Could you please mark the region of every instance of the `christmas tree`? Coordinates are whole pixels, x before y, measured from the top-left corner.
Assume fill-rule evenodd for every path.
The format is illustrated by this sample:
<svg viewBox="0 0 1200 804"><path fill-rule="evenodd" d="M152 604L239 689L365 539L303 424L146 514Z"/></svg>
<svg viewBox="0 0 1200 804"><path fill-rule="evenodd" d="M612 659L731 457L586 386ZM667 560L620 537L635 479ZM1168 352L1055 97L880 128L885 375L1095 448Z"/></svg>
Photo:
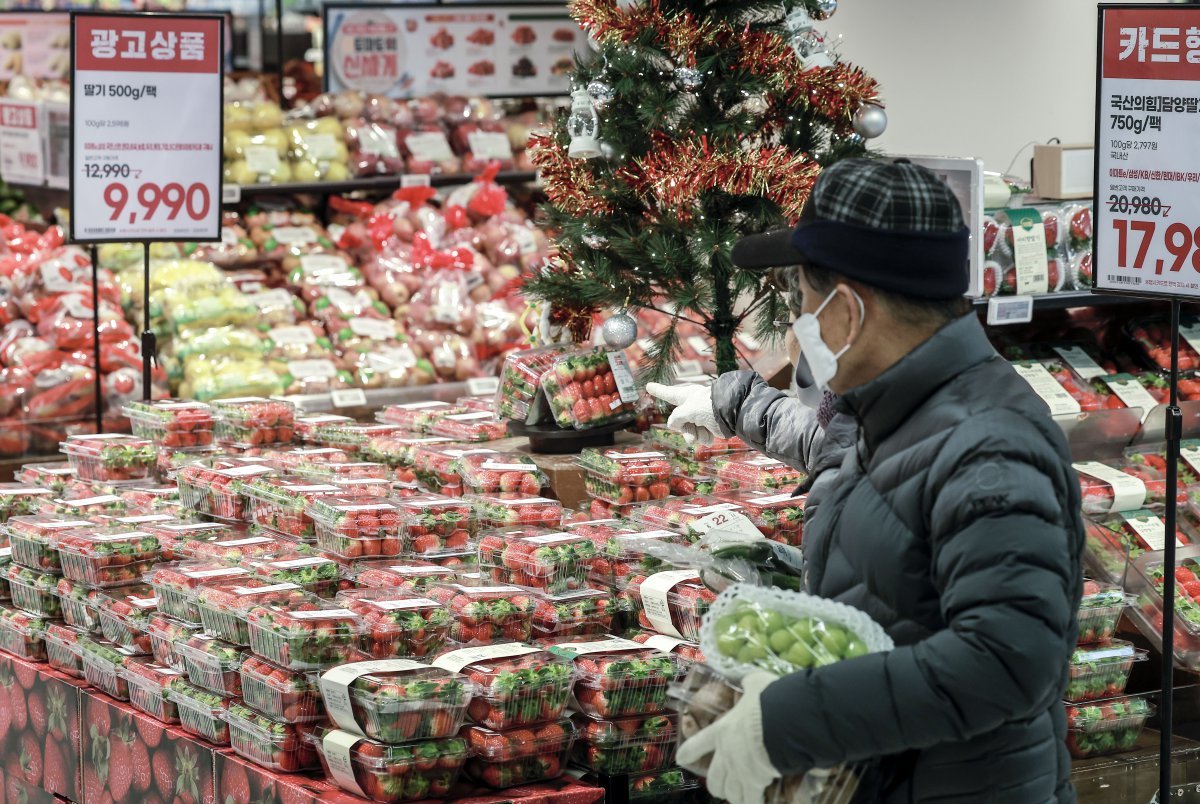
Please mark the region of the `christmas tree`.
<svg viewBox="0 0 1200 804"><path fill-rule="evenodd" d="M546 222L555 233L560 258L525 284L526 294L551 304L551 320L575 330L596 311L647 308L669 311L670 323L656 335L642 379L664 381L672 378L679 320L697 321L713 339L718 371L736 369L739 357L733 335L743 326L760 337L772 335L773 322L788 315L782 298L765 275L737 270L730 261L730 249L739 238L789 224L798 216L822 165L866 152L864 139L880 134L886 123L875 80L832 54L817 26L834 12L837 0L750 1L732 0L573 0L570 13L590 35L596 53L578 60L574 73L571 112L560 117L553 131L533 138L530 145L547 193Z"/></svg>

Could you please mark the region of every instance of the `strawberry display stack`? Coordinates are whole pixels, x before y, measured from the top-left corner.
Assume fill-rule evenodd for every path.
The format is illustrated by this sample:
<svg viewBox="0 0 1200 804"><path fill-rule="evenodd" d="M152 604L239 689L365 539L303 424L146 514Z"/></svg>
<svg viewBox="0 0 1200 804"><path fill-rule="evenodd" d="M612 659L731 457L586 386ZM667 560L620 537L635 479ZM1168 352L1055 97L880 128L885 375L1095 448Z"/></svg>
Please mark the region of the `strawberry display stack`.
<svg viewBox="0 0 1200 804"><path fill-rule="evenodd" d="M718 482L708 463L715 458L745 452L749 449L741 439L735 436L728 438L717 437L709 444L703 444L698 441L688 442L682 434L663 425L655 425L649 430L648 441L654 448L667 454L671 464L670 488L673 495L680 496L691 496L697 494L707 494L717 490Z"/></svg>

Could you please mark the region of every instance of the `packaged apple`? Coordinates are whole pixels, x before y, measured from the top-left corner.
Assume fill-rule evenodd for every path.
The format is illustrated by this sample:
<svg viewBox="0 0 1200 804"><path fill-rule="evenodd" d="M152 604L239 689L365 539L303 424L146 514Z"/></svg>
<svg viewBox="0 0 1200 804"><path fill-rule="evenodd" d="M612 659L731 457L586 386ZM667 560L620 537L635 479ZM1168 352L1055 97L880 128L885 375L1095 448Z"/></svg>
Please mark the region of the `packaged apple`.
<svg viewBox="0 0 1200 804"><path fill-rule="evenodd" d="M136 582L158 562L160 554L159 543L153 535L142 531L114 528L103 530L77 530L61 534L57 541L64 577L97 587L123 586Z"/></svg>
<svg viewBox="0 0 1200 804"><path fill-rule="evenodd" d="M472 722L494 730L504 730L558 719L562 716L568 702L575 677L573 663L569 658L551 653L537 646L518 643L502 643L494 645L453 650L435 659L433 665L451 672L464 674L474 686L475 692L467 711Z"/></svg>
<svg viewBox="0 0 1200 804"><path fill-rule="evenodd" d="M260 526L301 541L313 541L316 535L315 522L305 513L305 508L311 501L323 497L339 496L344 492L342 487L329 483L316 483L308 479L293 475L258 477L244 486L244 493L249 502L248 507L251 521Z"/></svg>
<svg viewBox="0 0 1200 804"><path fill-rule="evenodd" d="M716 436L710 444L703 444L698 441L688 442L681 432L671 429L665 425L655 425L650 428L649 441L655 448L674 456L685 457L696 462L701 463L719 456L749 451L749 447L736 435L728 438Z"/></svg>
<svg viewBox="0 0 1200 804"><path fill-rule="evenodd" d="M42 500L55 496L51 489L25 483L0 483L0 524L7 522L11 518L36 514L40 508Z"/></svg>
<svg viewBox="0 0 1200 804"><path fill-rule="evenodd" d="M453 403L436 401L425 401L400 404L388 405L376 414L377 421L384 424L394 425L411 433L430 432L434 423L446 415L468 412L461 406Z"/></svg>
<svg viewBox="0 0 1200 804"><path fill-rule="evenodd" d="M572 658L575 664L575 697L584 714L598 718L610 718L644 714L655 714L667 710L667 687L679 675L679 668L671 655L623 638L606 635L599 637L587 636L548 640L538 643L552 653Z"/></svg>
<svg viewBox="0 0 1200 804"><path fill-rule="evenodd" d="M84 635L82 631L61 623L49 622L43 636L46 652L47 662L51 667L75 678L84 678L80 640Z"/></svg>
<svg viewBox="0 0 1200 804"><path fill-rule="evenodd" d="M615 597L609 592L595 589L585 589L561 595L538 593L532 595L535 606L533 614L532 635L534 639L544 639L599 635L611 632L617 612Z"/></svg>
<svg viewBox="0 0 1200 804"><path fill-rule="evenodd" d="M22 466L16 476L16 481L49 490L54 496L61 496L64 492L66 487L75 477L75 471L68 461L27 464Z"/></svg>
<svg viewBox="0 0 1200 804"><path fill-rule="evenodd" d="M200 560L217 561L232 564L253 560L261 560L295 548L294 543L285 541L279 537L259 535L239 536L217 539L198 539L185 542L178 546L179 557L188 560Z"/></svg>
<svg viewBox="0 0 1200 804"><path fill-rule="evenodd" d="M401 553L400 524L401 508L398 503L383 499L373 502L364 501L361 497L331 496L309 500L305 511L315 524L317 545L319 549L349 559L357 559L381 556L394 557Z"/></svg>
<svg viewBox="0 0 1200 804"><path fill-rule="evenodd" d="M609 424L635 414L640 395L624 352L607 352L601 349L556 356L552 367L543 374L541 384L555 422L562 428L587 429Z"/></svg>
<svg viewBox="0 0 1200 804"><path fill-rule="evenodd" d="M148 654L152 652L148 631L149 623L156 611L158 601L152 587L144 584L134 584L106 590L98 596L96 605L102 633L106 639L115 644L139 654Z"/></svg>
<svg viewBox="0 0 1200 804"><path fill-rule="evenodd" d="M467 498L473 509L474 515L482 528L502 528L518 526L536 526L550 528L557 528L562 519L562 506L558 501L538 496L512 492L502 492L494 494L471 495Z"/></svg>
<svg viewBox="0 0 1200 804"><path fill-rule="evenodd" d="M795 496L790 492L774 494L741 489L717 494L723 499L740 507L737 512L749 519L764 537L771 541L794 546L801 545L806 496Z"/></svg>
<svg viewBox="0 0 1200 804"><path fill-rule="evenodd" d="M1073 703L1089 701L1123 694L1134 664L1147 659L1147 651L1135 648L1131 643L1121 640L1114 640L1105 644L1078 647L1072 655L1069 668L1069 680L1064 699Z"/></svg>
<svg viewBox="0 0 1200 804"><path fill-rule="evenodd" d="M240 646L249 646L247 615L250 609L259 605L285 602L306 597L304 590L295 583L276 582L260 577L221 580L201 586L197 592L196 604L205 633Z"/></svg>
<svg viewBox="0 0 1200 804"><path fill-rule="evenodd" d="M247 518L247 499L243 493L246 483L275 474L275 469L260 464L232 465L226 463L216 468L190 464L182 468L176 476L182 502L191 512L213 516L226 521L239 521Z"/></svg>
<svg viewBox="0 0 1200 804"><path fill-rule="evenodd" d="M181 675L180 671L142 658L134 658L127 661L120 671L126 684L131 706L166 724L179 724L178 709L167 691L171 683Z"/></svg>
<svg viewBox="0 0 1200 804"><path fill-rule="evenodd" d="M294 422L294 435L296 439L304 443L310 443L320 427L327 425L340 425L351 424L354 420L350 417L334 414L314 414L316 415L298 416Z"/></svg>
<svg viewBox="0 0 1200 804"><path fill-rule="evenodd" d="M488 411L467 411L465 412L443 416L432 425L431 431L434 435L446 437L463 442L479 442L492 441L508 437L507 426L503 421L496 420L494 414Z"/></svg>
<svg viewBox="0 0 1200 804"><path fill-rule="evenodd" d="M190 683L200 688L226 696L240 696L242 692L240 670L246 654L241 647L203 633L197 633L174 645L175 654L182 663Z"/></svg>
<svg viewBox="0 0 1200 804"><path fill-rule="evenodd" d="M42 502L39 514L50 517L72 519L87 519L95 522L104 517L120 516L128 513L128 506L122 498L114 494L100 494L89 496L74 497L67 499L58 498Z"/></svg>
<svg viewBox="0 0 1200 804"><path fill-rule="evenodd" d="M173 668L181 672L186 672L187 666L177 650L177 646L188 641L195 635L202 632L202 626L178 620L160 612L152 617L147 627L153 657L156 662Z"/></svg>
<svg viewBox="0 0 1200 804"><path fill-rule="evenodd" d="M1111 640L1116 630L1117 624L1127 603L1125 592L1120 587L1100 583L1085 578L1078 616L1079 631L1078 644L1083 645L1102 643Z"/></svg>
<svg viewBox="0 0 1200 804"><path fill-rule="evenodd" d="M529 639L532 626L533 601L528 591L510 585L469 587L458 584L434 585L425 591L426 596L447 607L454 620L450 633L451 641L464 645L488 645L511 640L521 641Z"/></svg>
<svg viewBox="0 0 1200 804"><path fill-rule="evenodd" d="M170 399L150 402L130 402L121 410L129 419L135 437L149 440L159 446L176 450L187 450L210 447L213 443L214 420L211 408L203 403Z"/></svg>
<svg viewBox="0 0 1200 804"><path fill-rule="evenodd" d="M717 596L701 582L698 574L690 570L666 570L647 575L637 575L629 578L619 597L636 615L639 626L663 634L696 642L700 640L700 623Z"/></svg>
<svg viewBox="0 0 1200 804"><path fill-rule="evenodd" d="M414 482L418 480L415 470L419 448L433 446L443 446L454 443L448 439L440 437L408 435L390 433L372 437L363 448L362 457L367 460L382 462L393 468L395 479L402 482Z"/></svg>
<svg viewBox="0 0 1200 804"><path fill-rule="evenodd" d="M61 616L61 604L57 593L58 575L39 571L16 564L11 564L5 574L9 587L12 606L34 615L53 619Z"/></svg>
<svg viewBox="0 0 1200 804"><path fill-rule="evenodd" d="M346 129L346 140L350 150L350 164L355 176L362 177L385 175L398 175L404 173L405 161L400 152L397 137L397 131L394 126L379 122L360 120L349 124Z"/></svg>
<svg viewBox="0 0 1200 804"><path fill-rule="evenodd" d="M1081 759L1132 750L1137 744L1147 719L1154 714L1155 708L1145 695L1129 695L1102 699L1079 705L1067 705L1067 745L1072 758Z"/></svg>
<svg viewBox="0 0 1200 804"><path fill-rule="evenodd" d="M791 491L804 482L807 476L801 471L791 467L781 461L761 455L743 455L735 454L716 458L712 464L712 474L735 489L757 489L767 491Z"/></svg>
<svg viewBox="0 0 1200 804"><path fill-rule="evenodd" d="M351 568L351 576L357 586L372 589L397 589L411 594L422 595L432 584L443 583L455 583L456 573L454 569L440 566L432 562L412 559L385 559L357 562Z"/></svg>
<svg viewBox="0 0 1200 804"><path fill-rule="evenodd" d="M73 435L59 445L61 452L67 456L79 479L88 482L119 483L146 479L156 464L157 452L154 443L147 439L129 435L113 434L95 435Z"/></svg>
<svg viewBox="0 0 1200 804"><path fill-rule="evenodd" d="M576 591L586 586L592 560L596 554L595 544L584 534L554 531L530 532L535 529L523 528L489 531L480 542L479 569L488 572L492 582L515 585L556 595Z"/></svg>
<svg viewBox="0 0 1200 804"><path fill-rule="evenodd" d="M402 549L404 554L425 559L441 555L455 554L474 547L472 539L473 527L472 515L473 509L469 502L432 494L396 501L400 508Z"/></svg>
<svg viewBox="0 0 1200 804"><path fill-rule="evenodd" d="M101 634L97 605L102 591L82 583L59 577L56 584L56 593L59 599L61 616L67 624L93 634Z"/></svg>
<svg viewBox="0 0 1200 804"><path fill-rule="evenodd" d="M348 663L325 671L320 676L319 685L328 715L339 728L389 744L407 743L416 740L440 739L457 733L475 691L469 679L460 673L406 659L387 659Z"/></svg>
<svg viewBox="0 0 1200 804"><path fill-rule="evenodd" d="M702 649L698 643L659 634L649 631L636 629L626 634L626 638L669 654L674 657L681 668L686 668L693 664L704 663L705 659Z"/></svg>
<svg viewBox="0 0 1200 804"><path fill-rule="evenodd" d="M515 492L536 495L548 484L548 479L530 457L521 454L489 451L464 450L454 461L454 465L461 476L465 491L474 494L493 494L505 492Z"/></svg>
<svg viewBox="0 0 1200 804"><path fill-rule="evenodd" d="M524 422L541 386L542 375L554 365L554 360L564 352L566 348L559 346L550 346L510 353L505 359L495 403L496 410L502 418Z"/></svg>
<svg viewBox="0 0 1200 804"><path fill-rule="evenodd" d="M648 714L615 719L599 720L580 715L574 717L577 736L571 756L573 763L589 770L609 775L635 774L653 771L669 766L674 760L677 730L675 714Z"/></svg>
<svg viewBox="0 0 1200 804"><path fill-rule="evenodd" d="M453 620L445 606L431 599L393 588L345 590L339 593L334 602L354 612L361 617L363 625L358 644L360 650L374 659L405 658L421 659L441 652L448 643Z"/></svg>
<svg viewBox="0 0 1200 804"><path fill-rule="evenodd" d="M289 723L311 723L325 720L325 710L315 676L311 673L288 670L272 664L256 656L246 655L240 669L242 697L247 705L277 720Z"/></svg>
<svg viewBox="0 0 1200 804"><path fill-rule="evenodd" d="M257 605L247 612L249 647L257 655L288 670L317 670L347 661L354 655L364 630L364 621L357 613L340 605L309 596L278 603Z"/></svg>
<svg viewBox="0 0 1200 804"><path fill-rule="evenodd" d="M564 770L577 732L571 719L565 718L529 728L519 728L506 731L495 731L479 725L465 726L461 733L471 750L471 758L466 762L465 775L471 780L499 789L540 782L558 778Z"/></svg>
<svg viewBox="0 0 1200 804"><path fill-rule="evenodd" d="M119 701L129 701L128 685L123 672L125 665L136 657L132 651L102 640L84 638L80 640L85 681Z"/></svg>
<svg viewBox="0 0 1200 804"><path fill-rule="evenodd" d="M189 623L199 623L200 617L196 602L196 589L202 584L220 579L250 576L250 571L243 567L231 566L224 562L208 560L195 560L158 564L145 578L158 599L158 610Z"/></svg>
<svg viewBox="0 0 1200 804"><path fill-rule="evenodd" d="M217 442L222 444L239 447L253 447L274 444L287 444L291 442L294 434L295 409L291 403L252 397L243 397L212 402Z"/></svg>
<svg viewBox="0 0 1200 804"><path fill-rule="evenodd" d="M364 738L353 732L323 728L315 731L308 737L316 748L327 777L340 788L365 799L383 804L395 804L447 797L457 781L461 770L469 755L466 741L456 737L407 745L389 745Z"/></svg>
<svg viewBox="0 0 1200 804"><path fill-rule="evenodd" d="M176 705L182 731L200 738L216 746L229 746L229 729L224 719L224 714L234 701L219 694L205 690L190 683L181 678L175 678L170 684L168 691L169 697Z"/></svg>

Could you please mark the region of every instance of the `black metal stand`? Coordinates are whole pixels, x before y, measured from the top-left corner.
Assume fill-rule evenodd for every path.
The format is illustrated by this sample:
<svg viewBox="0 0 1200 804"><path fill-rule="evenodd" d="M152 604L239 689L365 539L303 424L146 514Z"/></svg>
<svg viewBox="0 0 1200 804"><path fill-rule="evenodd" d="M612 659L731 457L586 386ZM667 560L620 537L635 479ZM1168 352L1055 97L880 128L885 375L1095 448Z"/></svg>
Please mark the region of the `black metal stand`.
<svg viewBox="0 0 1200 804"><path fill-rule="evenodd" d="M1166 413L1165 431L1167 444L1166 491L1167 495L1165 517L1163 609L1161 701L1159 711L1160 723L1160 766L1159 801L1166 801L1170 795L1172 770L1171 765L1173 722L1173 679L1174 661L1173 638L1175 611L1174 577L1176 568L1177 497L1179 460L1183 417L1178 402L1178 368L1180 328L1180 300L1171 298L1170 305L1171 346L1170 401Z"/></svg>
<svg viewBox="0 0 1200 804"><path fill-rule="evenodd" d="M284 78L285 70L284 47L284 33L283 4L282 0L275 0L275 9L276 23L277 73L281 107L286 107L286 99L284 95Z"/></svg>
<svg viewBox="0 0 1200 804"><path fill-rule="evenodd" d="M152 399L152 377L153 365L156 355L156 336L151 329L150 296L150 242L143 242L143 321L144 327L141 340L143 359L143 400L149 403Z"/></svg>
<svg viewBox="0 0 1200 804"><path fill-rule="evenodd" d="M101 364L100 319L100 302L98 272L98 248L93 244L90 249L92 285L93 323L93 358L95 417L96 433L103 433L103 410Z"/></svg>

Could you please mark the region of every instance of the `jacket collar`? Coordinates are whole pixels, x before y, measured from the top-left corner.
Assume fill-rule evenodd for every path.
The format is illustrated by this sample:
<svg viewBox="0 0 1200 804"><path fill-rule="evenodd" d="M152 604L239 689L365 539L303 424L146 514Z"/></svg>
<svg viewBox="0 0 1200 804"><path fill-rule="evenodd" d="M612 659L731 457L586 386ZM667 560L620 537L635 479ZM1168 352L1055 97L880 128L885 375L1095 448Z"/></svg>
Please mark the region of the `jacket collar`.
<svg viewBox="0 0 1200 804"><path fill-rule="evenodd" d="M947 324L926 341L876 378L845 393L838 405L858 419L868 452L874 452L875 448L909 418L939 387L968 369L996 355L975 313L971 312Z"/></svg>

